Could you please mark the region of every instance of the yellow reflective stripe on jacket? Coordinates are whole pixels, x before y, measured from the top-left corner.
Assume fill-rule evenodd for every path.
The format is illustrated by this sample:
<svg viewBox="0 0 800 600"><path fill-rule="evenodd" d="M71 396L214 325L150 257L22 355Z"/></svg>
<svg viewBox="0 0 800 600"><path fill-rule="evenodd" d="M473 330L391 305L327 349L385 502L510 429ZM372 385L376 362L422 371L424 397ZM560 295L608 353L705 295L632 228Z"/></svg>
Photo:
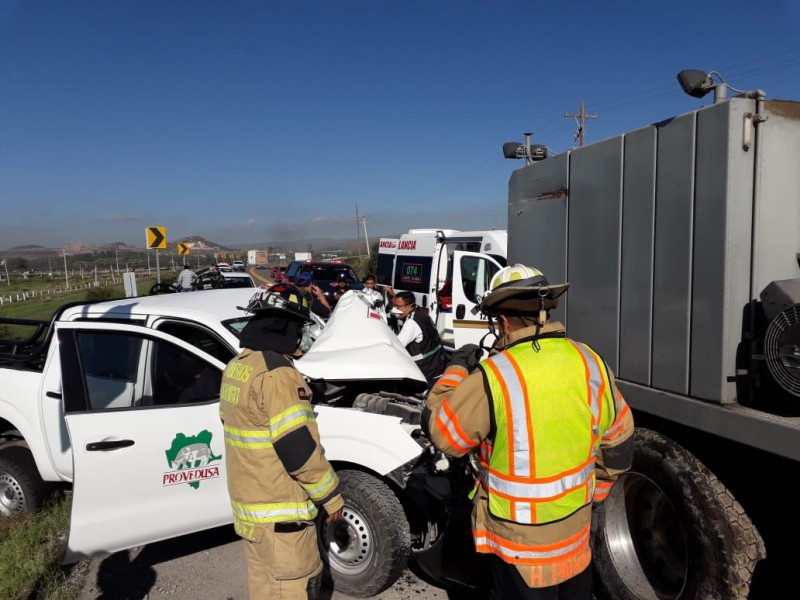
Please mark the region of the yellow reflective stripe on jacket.
<svg viewBox="0 0 800 600"><path fill-rule="evenodd" d="M305 502L292 502L258 503L254 504L231 501L234 518L250 523L265 523L295 521L306 521L314 519L318 512L316 507L310 500Z"/></svg>
<svg viewBox="0 0 800 600"><path fill-rule="evenodd" d="M489 509L495 516L523 524L541 524L564 518L591 501L594 490L595 460L601 432L613 417L614 399L610 392L610 382L602 359L586 346L563 338L540 340L541 350L533 353L528 343L514 346L480 364L489 384L496 423L496 432L492 448L482 444L481 479L489 495Z"/></svg>
<svg viewBox="0 0 800 600"><path fill-rule="evenodd" d="M317 483L311 484L300 483L312 500L319 501L325 498L338 484L338 477L331 467L325 474Z"/></svg>
<svg viewBox="0 0 800 600"><path fill-rule="evenodd" d="M273 439L278 439L283 434L299 425L314 421L316 415L306 404L296 404L276 415L269 420L270 429Z"/></svg>
<svg viewBox="0 0 800 600"><path fill-rule="evenodd" d="M256 430L235 428L224 424L224 439L226 444L235 447L249 449L257 449L270 448L273 446L272 441L272 437L269 430Z"/></svg>

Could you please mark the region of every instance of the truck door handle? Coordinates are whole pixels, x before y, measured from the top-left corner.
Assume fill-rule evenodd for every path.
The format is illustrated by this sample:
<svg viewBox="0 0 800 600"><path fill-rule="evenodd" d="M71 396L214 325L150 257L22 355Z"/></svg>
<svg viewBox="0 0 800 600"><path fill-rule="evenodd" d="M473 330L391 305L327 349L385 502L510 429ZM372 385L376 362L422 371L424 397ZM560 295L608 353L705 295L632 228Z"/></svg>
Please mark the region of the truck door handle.
<svg viewBox="0 0 800 600"><path fill-rule="evenodd" d="M129 447L135 444L134 440L125 439L123 440L93 442L87 443L86 448L87 451L103 451Z"/></svg>
<svg viewBox="0 0 800 600"><path fill-rule="evenodd" d="M459 319L463 319L465 315L465 305L461 304L458 304L456 308L456 318Z"/></svg>
<svg viewBox="0 0 800 600"><path fill-rule="evenodd" d="M58 392L52 391L48 391L45 393L46 397L57 399L62 399L62 394Z"/></svg>

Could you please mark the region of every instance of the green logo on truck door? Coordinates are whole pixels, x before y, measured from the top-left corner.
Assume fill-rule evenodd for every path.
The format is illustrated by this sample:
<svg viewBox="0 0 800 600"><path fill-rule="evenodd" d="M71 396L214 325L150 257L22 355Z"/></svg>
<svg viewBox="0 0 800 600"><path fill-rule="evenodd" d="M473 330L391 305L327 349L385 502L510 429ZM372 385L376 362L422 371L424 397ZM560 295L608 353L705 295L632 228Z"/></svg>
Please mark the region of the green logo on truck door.
<svg viewBox="0 0 800 600"><path fill-rule="evenodd" d="M214 456L211 447L212 432L205 430L194 436L188 436L179 432L173 440L170 448L165 451L167 462L172 470L162 473L162 487L176 485L185 483L197 490L203 480L213 479L220 476L220 466L211 463L221 460L222 456Z"/></svg>

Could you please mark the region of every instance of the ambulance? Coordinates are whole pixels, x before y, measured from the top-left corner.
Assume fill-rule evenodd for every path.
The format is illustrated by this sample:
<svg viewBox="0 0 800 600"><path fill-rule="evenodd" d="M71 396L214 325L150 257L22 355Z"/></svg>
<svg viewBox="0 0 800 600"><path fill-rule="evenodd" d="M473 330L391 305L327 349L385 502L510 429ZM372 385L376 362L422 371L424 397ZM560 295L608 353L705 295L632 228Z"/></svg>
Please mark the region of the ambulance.
<svg viewBox="0 0 800 600"><path fill-rule="evenodd" d="M389 285L396 291L409 291L414 293L418 306L428 309L446 348L454 349L468 343L479 343L488 332L488 324L483 314L473 314L471 309L479 303L481 297L488 289L492 276L506 264L507 230L463 231L447 229L412 229L397 238L380 238L377 275L378 285Z"/></svg>

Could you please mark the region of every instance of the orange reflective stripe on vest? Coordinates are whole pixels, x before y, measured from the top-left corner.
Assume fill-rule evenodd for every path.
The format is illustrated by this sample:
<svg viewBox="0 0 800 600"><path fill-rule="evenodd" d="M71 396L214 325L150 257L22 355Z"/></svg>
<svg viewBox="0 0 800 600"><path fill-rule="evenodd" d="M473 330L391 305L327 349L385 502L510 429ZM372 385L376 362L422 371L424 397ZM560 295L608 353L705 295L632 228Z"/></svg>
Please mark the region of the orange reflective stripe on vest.
<svg viewBox="0 0 800 600"><path fill-rule="evenodd" d="M539 545L520 544L511 540L507 540L488 530L472 530L477 552L488 552L496 554L508 562L515 564L551 564L572 558L577 555L588 551L590 528L588 525L575 535L555 543Z"/></svg>

